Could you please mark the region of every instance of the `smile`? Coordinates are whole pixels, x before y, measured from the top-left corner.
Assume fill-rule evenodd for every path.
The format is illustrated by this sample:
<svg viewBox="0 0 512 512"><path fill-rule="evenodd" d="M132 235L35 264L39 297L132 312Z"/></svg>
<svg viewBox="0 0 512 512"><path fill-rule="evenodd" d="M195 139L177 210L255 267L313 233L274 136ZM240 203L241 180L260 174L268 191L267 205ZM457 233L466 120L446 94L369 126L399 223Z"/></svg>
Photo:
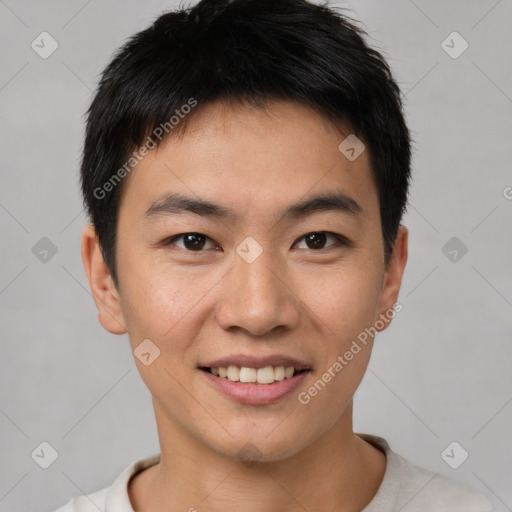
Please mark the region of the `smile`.
<svg viewBox="0 0 512 512"><path fill-rule="evenodd" d="M299 387L307 375L311 373L311 369L303 369L297 370L293 367L275 366L259 368L241 367L230 365L226 367L201 367L200 372L207 380L209 385L222 394L242 404L255 404L263 405L277 402L290 394ZM217 376L212 372L218 372Z"/></svg>
<svg viewBox="0 0 512 512"><path fill-rule="evenodd" d="M269 384L291 378L295 375L306 370L295 369L293 366L286 367L282 366L268 366L261 368L240 367L235 365L207 368L201 368L216 376L235 382L248 383Z"/></svg>

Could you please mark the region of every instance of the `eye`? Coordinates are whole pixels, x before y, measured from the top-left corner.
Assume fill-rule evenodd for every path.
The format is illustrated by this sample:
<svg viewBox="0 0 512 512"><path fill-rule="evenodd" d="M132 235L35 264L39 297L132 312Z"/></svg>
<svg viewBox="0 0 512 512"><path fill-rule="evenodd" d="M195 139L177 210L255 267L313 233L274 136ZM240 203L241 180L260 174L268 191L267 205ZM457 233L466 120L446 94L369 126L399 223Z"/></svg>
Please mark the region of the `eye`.
<svg viewBox="0 0 512 512"><path fill-rule="evenodd" d="M174 245L191 252L201 252L204 250L213 249L215 250L220 249L219 245L213 240L205 235L195 232L190 233L184 233L173 236L164 241L164 246ZM335 246L350 246L349 240L342 236L334 233L321 231L317 232L312 232L305 235L298 240L298 249L305 249L320 250ZM300 243L307 245L300 247ZM330 238L332 243L327 243Z"/></svg>
<svg viewBox="0 0 512 512"><path fill-rule="evenodd" d="M198 233L183 233L172 237L167 239L164 243L166 245L176 245L181 248L191 251L199 252L205 249L217 249L218 245L211 239L205 235ZM175 242L182 240L182 245Z"/></svg>
<svg viewBox="0 0 512 512"><path fill-rule="evenodd" d="M306 248L307 249L319 250L327 248L334 246L348 246L351 244L344 236L333 233L327 232L320 231L322 232L312 232L305 235L299 239L299 242L303 240L307 247L297 247L300 249ZM329 238L334 241L334 242L326 246L326 242Z"/></svg>

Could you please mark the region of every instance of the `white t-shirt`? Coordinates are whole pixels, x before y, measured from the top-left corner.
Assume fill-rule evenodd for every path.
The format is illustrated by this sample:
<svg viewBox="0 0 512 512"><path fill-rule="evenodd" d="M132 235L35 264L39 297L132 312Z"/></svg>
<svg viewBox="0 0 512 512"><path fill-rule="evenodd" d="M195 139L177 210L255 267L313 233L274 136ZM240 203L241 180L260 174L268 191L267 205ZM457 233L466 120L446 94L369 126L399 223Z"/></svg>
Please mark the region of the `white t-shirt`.
<svg viewBox="0 0 512 512"><path fill-rule="evenodd" d="M366 434L356 434L386 453L387 463L383 480L375 496L362 512L494 512L492 506L485 496L452 480L415 465L391 450L386 440L380 437ZM118 477L111 486L94 493L73 498L65 505L55 512L123 512L134 512L128 496L128 483L131 477L160 461L160 454L132 462Z"/></svg>

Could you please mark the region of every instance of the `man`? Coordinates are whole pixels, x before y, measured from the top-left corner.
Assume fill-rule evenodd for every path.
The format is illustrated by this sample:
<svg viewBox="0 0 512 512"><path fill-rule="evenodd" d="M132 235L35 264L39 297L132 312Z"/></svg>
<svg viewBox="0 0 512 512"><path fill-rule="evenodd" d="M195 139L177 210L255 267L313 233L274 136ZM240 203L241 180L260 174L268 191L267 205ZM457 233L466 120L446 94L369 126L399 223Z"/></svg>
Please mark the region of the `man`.
<svg viewBox="0 0 512 512"><path fill-rule="evenodd" d="M397 298L407 258L407 229L400 224L405 207L410 176L410 137L402 112L400 92L384 59L364 42L364 33L346 18L325 7L301 0L203 0L193 8L164 14L120 49L105 71L88 115L81 179L85 202L92 222L83 232L82 256L102 326L113 334L127 334L142 378L152 395L162 454L131 463L112 485L91 495L74 498L58 512L100 510L111 512L240 511L335 511L339 512L446 511L482 512L493 510L484 496L415 465L393 452L383 438L352 432L352 398L367 368L375 334L385 329L401 306Z"/></svg>

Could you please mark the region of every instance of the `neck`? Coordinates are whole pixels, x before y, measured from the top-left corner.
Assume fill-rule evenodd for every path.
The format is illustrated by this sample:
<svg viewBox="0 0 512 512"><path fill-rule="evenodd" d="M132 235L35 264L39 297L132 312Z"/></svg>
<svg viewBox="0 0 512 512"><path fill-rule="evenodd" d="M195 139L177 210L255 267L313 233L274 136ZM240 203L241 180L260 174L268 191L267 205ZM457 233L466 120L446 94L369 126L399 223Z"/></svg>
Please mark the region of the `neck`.
<svg viewBox="0 0 512 512"><path fill-rule="evenodd" d="M247 503L251 503L251 512L302 512L306 510L336 510L340 512L356 512L362 510L371 500L377 491L384 474L386 461L383 453L354 434L352 428L352 404L348 406L333 427L302 450L280 460L251 463L232 459L214 451L164 416L164 412L155 403L155 408L161 451L161 462L142 472L130 481L129 494L135 512L166 512L204 510L215 512L247 509Z"/></svg>

